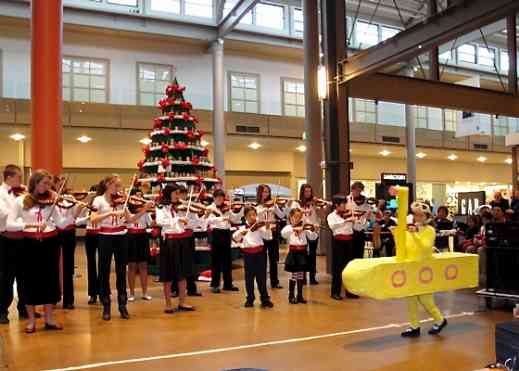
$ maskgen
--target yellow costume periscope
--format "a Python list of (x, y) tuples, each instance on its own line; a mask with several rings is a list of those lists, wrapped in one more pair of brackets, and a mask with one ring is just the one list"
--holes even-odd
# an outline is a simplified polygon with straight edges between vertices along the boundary
[[(464, 288), (478, 287), (478, 255), (449, 252), (445, 253), (433, 254), (435, 238), (435, 231), (433, 227), (427, 225), (419, 226), (416, 231), (409, 232), (407, 226), (408, 198), (408, 187), (398, 187), (398, 224), (394, 231), (397, 257), (392, 257), (352, 260), (344, 270), (342, 276), (344, 285), (348, 291), (358, 295), (381, 300), (407, 297), (411, 328), (405, 331), (402, 336), (409, 337), (420, 336), (420, 331), (418, 317), (418, 302), (430, 313), (436, 322), (429, 334), (437, 334), (446, 325), (446, 321), (434, 303), (433, 292), (456, 290)], [(420, 208), (422, 212), (430, 213), (426, 204), (414, 203), (412, 208)]]

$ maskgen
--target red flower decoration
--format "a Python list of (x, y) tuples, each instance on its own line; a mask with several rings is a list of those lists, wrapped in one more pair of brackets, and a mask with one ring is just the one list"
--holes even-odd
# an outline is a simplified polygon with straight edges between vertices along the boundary
[(171, 112), (168, 113), (168, 117), (171, 119), (174, 119), (175, 113), (171, 111)]
[(163, 133), (164, 135), (169, 136), (171, 133), (171, 129), (166, 127), (166, 128), (163, 129)]
[(143, 152), (146, 157), (150, 154), (151, 151), (149, 146), (148, 145), (143, 147)]
[(200, 162), (200, 160), (198, 156), (193, 156), (191, 162), (194, 165), (198, 165)]
[(168, 96), (174, 93), (175, 89), (174, 89), (173, 85), (168, 85), (165, 92)]
[(144, 165), (144, 160), (141, 160), (137, 162), (137, 166), (139, 170), (143, 170), (142, 169)]
[(162, 120), (159, 118), (155, 118), (154, 121), (154, 129), (161, 129), (162, 127)]
[(190, 115), (186, 112), (184, 112), (182, 116), (183, 116), (184, 121), (188, 122), (190, 117)]
[(163, 158), (161, 162), (163, 167), (166, 168), (171, 164), (171, 161), (167, 158)]
[(162, 144), (161, 149), (162, 152), (164, 153), (168, 153), (169, 151), (169, 145), (167, 144)]
[(176, 142), (174, 146), (174, 148), (179, 150), (183, 150), (187, 148), (187, 145), (185, 143), (181, 142)]
[(194, 138), (194, 134), (192, 130), (189, 130), (186, 134), (187, 138), (191, 140)]
[(161, 183), (165, 181), (165, 178), (164, 173), (162, 173), (158, 175), (157, 178), (157, 182)]
[(208, 155), (208, 149), (207, 148), (202, 151), (202, 156), (207, 157)]

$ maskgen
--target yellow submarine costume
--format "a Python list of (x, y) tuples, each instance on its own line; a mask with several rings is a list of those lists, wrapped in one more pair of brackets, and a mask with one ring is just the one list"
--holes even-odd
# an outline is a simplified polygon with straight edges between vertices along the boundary
[[(408, 188), (399, 186), (398, 193), (398, 224), (394, 231), (397, 253), (396, 257), (390, 257), (367, 259), (357, 259), (350, 262), (343, 272), (342, 276), (344, 285), (348, 291), (361, 296), (382, 300), (386, 299), (407, 298), (409, 316), (411, 328), (401, 334), (405, 337), (414, 337), (420, 335), (418, 316), (418, 304), (421, 304), (436, 322), (428, 333), (433, 334), (439, 333), (447, 323), (443, 316), (434, 303), (433, 293), (474, 287), (478, 285), (478, 255), (451, 252), (433, 254), (435, 235), (434, 228), (424, 223), (415, 227), (415, 231), (408, 231), (407, 221), (408, 201)], [(412, 209), (418, 208), (426, 214), (430, 214), (427, 204), (413, 203)]]

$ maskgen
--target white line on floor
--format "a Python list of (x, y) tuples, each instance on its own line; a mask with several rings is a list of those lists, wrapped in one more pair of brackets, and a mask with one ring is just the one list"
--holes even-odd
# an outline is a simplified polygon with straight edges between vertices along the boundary
[[(277, 345), (295, 343), (348, 335), (371, 332), (393, 328), (397, 328), (409, 325), (409, 323), (393, 323), (387, 325), (367, 328), (327, 334), (273, 341), (231, 347), (210, 349), (198, 351), (171, 354), (114, 361), (95, 363), (56, 369), (49, 369), (43, 371), (70, 371), (104, 367), (116, 365), (145, 362), (159, 360), (203, 355), (226, 352), (249, 349)], [(469, 316), (473, 316), (475, 312), (461, 312), (461, 313), (445, 316), (449, 319)], [(433, 320), (430, 318), (420, 322), (427, 322)]]

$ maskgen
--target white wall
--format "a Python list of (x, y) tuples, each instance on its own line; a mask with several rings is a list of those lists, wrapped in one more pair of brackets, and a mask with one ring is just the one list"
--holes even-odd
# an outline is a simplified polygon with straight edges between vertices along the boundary
[[(109, 104), (137, 104), (137, 62), (174, 64), (179, 81), (187, 86), (186, 98), (192, 101), (196, 108), (205, 109), (212, 109), (212, 56), (205, 46), (182, 44), (167, 40), (143, 40), (138, 38), (132, 39), (112, 36), (107, 34), (102, 36), (84, 33), (69, 32), (64, 35), (63, 55), (98, 58), (109, 60)], [(255, 73), (260, 75), (261, 113), (281, 115), (281, 77), (303, 78), (303, 64), (287, 63), (228, 54), (224, 56), (224, 67), (226, 72), (231, 71)], [(30, 43), (27, 32), (20, 31), (18, 35), (0, 36), (0, 50), (2, 50), (3, 84), (3, 96), (13, 98), (28, 98), (30, 94)], [(227, 77), (224, 88), (227, 96)], [(228, 104), (226, 95), (226, 110)]]

